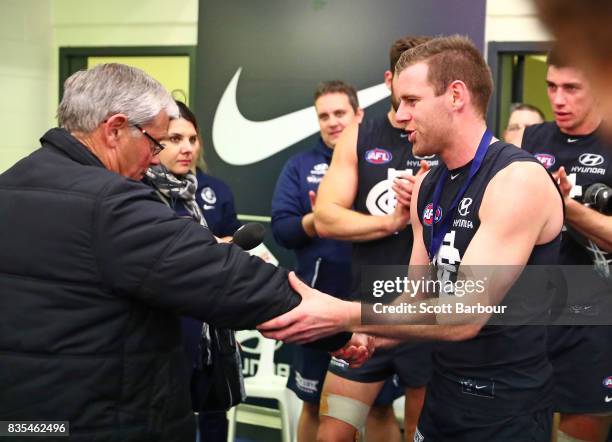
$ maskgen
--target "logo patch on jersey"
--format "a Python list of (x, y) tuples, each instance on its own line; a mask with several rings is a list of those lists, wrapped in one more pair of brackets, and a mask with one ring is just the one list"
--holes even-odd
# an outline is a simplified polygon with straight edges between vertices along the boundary
[(213, 189), (209, 187), (206, 187), (202, 189), (201, 194), (202, 199), (207, 203), (212, 205), (216, 203), (217, 199), (216, 200), (216, 195)]
[(394, 194), (390, 190), (390, 185), (388, 180), (382, 180), (370, 189), (366, 198), (366, 206), (370, 214), (379, 216), (382, 215), (387, 215), (393, 212), (396, 203)]
[(433, 208), (433, 204), (429, 203), (424, 209), (422, 218), (425, 225), (431, 226), (434, 223), (438, 223), (442, 217), (442, 210), (440, 206), (437, 207), (434, 217)]
[(542, 153), (537, 153), (533, 155), (544, 165), (544, 167), (547, 169), (551, 167), (555, 164), (556, 159), (553, 155)]
[(603, 383), (603, 385), (607, 388), (612, 389), (612, 376), (608, 376), (610, 377), (604, 378)]
[(310, 175), (306, 179), (308, 183), (317, 184), (321, 182), (329, 167), (328, 163), (321, 163), (314, 165), (310, 172)]
[(366, 151), (365, 158), (368, 163), (379, 165), (389, 163), (392, 159), (392, 153), (384, 149), (376, 148)]
[(458, 209), (458, 213), (462, 216), (466, 217), (469, 213), (469, 208), (473, 201), (472, 198), (463, 198), (459, 204)]
[(411, 159), (407, 160), (406, 165), (409, 167), (416, 167), (416, 168), (420, 167), (420, 164), (421, 160), (425, 160), (431, 168), (432, 167), (436, 166), (439, 164), (439, 160), (435, 157), (435, 155), (424, 156), (420, 156), (414, 155), (415, 159)]
[(579, 160), (579, 161), (582, 165), (591, 167), (599, 165), (603, 163), (604, 161), (604, 157), (600, 155), (596, 154), (588, 153), (587, 153), (580, 155)]

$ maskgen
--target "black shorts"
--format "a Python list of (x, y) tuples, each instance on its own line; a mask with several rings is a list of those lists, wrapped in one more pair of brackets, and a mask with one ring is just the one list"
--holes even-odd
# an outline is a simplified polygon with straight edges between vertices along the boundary
[(550, 407), (526, 414), (517, 414), (505, 416), (488, 414), (484, 410), (461, 408), (453, 405), (452, 401), (434, 400), (428, 391), (426, 395), (425, 403), (415, 433), (414, 442), (486, 442), (490, 441), (501, 442), (549, 442), (552, 428), (552, 411)]
[[(328, 352), (312, 348), (300, 346), (295, 346), (293, 354), (293, 360), (287, 384), (288, 388), (296, 393), (301, 400), (309, 403), (318, 404), (331, 357)], [(389, 405), (396, 399), (404, 394), (403, 388), (400, 388), (397, 376), (387, 379), (373, 405)]]
[(411, 343), (397, 346), (389, 349), (377, 350), (369, 360), (359, 368), (351, 368), (331, 362), (329, 367), (329, 371), (343, 378), (364, 383), (378, 382), (397, 374), (401, 387), (416, 388), (424, 386), (429, 382), (432, 372), (432, 362), (431, 357), (432, 343)]
[(553, 410), (568, 413), (612, 413), (612, 326), (551, 326), (548, 331), (549, 358), (553, 367), (554, 379), (554, 395)]

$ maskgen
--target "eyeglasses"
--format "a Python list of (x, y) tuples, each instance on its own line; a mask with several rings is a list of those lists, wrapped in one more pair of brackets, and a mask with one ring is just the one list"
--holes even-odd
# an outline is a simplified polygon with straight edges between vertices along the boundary
[(165, 146), (147, 132), (147, 131), (137, 124), (133, 124), (133, 127), (137, 128), (139, 131), (153, 143), (153, 146), (151, 146), (152, 155), (155, 156), (159, 154), (165, 147)]

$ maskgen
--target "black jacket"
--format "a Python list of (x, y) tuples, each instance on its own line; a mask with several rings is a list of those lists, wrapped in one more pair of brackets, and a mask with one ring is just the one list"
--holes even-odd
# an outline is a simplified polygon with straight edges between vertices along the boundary
[[(178, 217), (160, 201), (149, 187), (105, 169), (99, 160), (63, 129), (52, 129), (43, 136), (41, 148), (0, 176), (0, 420), (69, 420), (72, 440), (103, 441), (191, 441), (195, 439), (185, 357), (181, 348), (179, 315), (189, 315), (223, 328), (251, 328), (296, 306), (301, 300), (288, 286), (286, 271), (265, 263), (229, 244), (217, 244), (211, 232), (190, 220)], [(341, 345), (347, 338), (331, 344)]]

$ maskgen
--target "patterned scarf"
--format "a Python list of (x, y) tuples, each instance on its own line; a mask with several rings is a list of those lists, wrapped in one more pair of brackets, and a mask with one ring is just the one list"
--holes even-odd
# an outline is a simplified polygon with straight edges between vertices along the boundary
[(195, 193), (197, 189), (197, 180), (194, 174), (190, 172), (180, 178), (170, 172), (166, 167), (160, 164), (160, 165), (149, 167), (146, 173), (148, 179), (165, 202), (172, 207), (174, 201), (181, 200), (191, 216), (203, 226), (208, 227), (205, 219), (195, 199)]

